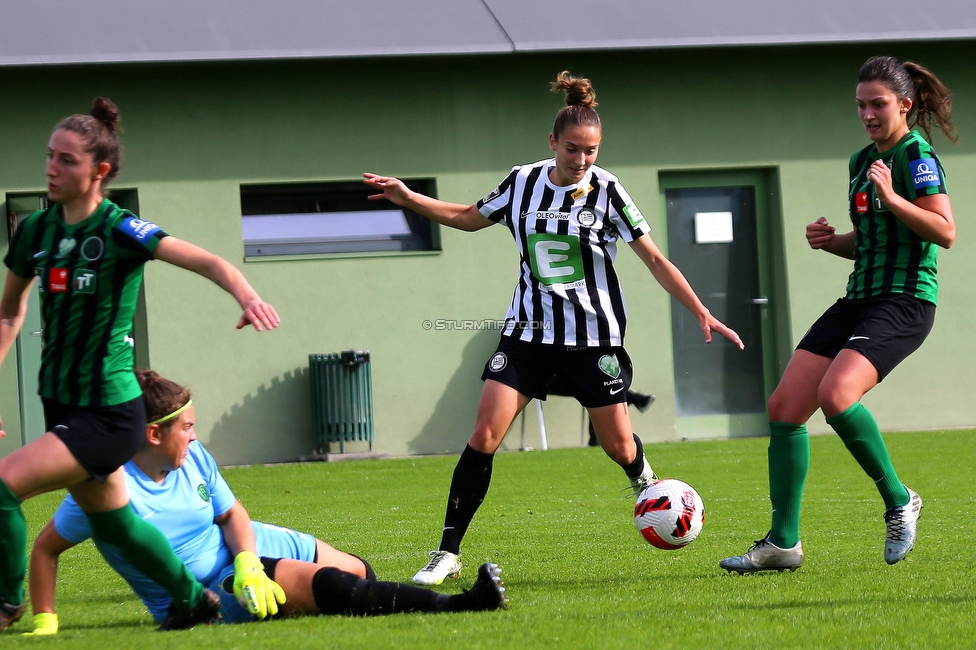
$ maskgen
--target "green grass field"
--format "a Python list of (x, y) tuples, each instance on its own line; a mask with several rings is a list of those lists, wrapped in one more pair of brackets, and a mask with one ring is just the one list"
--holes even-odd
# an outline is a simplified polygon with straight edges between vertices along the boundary
[[(917, 546), (904, 562), (890, 567), (883, 562), (883, 504), (872, 486), (835, 436), (814, 437), (801, 532), (807, 561), (798, 572), (740, 576), (720, 571), (716, 562), (726, 555), (743, 552), (768, 529), (766, 439), (648, 445), (648, 457), (659, 474), (680, 478), (697, 487), (706, 504), (706, 523), (700, 538), (682, 551), (664, 552), (648, 546), (635, 530), (624, 474), (597, 448), (502, 454), (495, 459), (493, 487), (464, 542), (465, 573), (442, 587), (449, 593), (470, 585), (477, 564), (487, 559), (500, 563), (511, 600), (509, 611), (472, 614), (408, 615), (368, 619), (317, 617), (240, 625), (216, 625), (183, 632), (159, 633), (139, 602), (87, 543), (63, 555), (58, 594), (62, 630), (55, 638), (22, 637), (31, 616), (2, 634), (3, 647), (138, 648), (428, 648), (935, 648), (971, 648), (976, 630), (973, 497), (967, 479), (973, 463), (974, 430), (890, 434), (886, 438), (902, 479), (920, 493), (925, 503)], [(446, 492), (456, 457), (420, 458), (226, 469), (225, 477), (254, 518), (313, 533), (338, 547), (370, 559), (381, 579), (407, 581), (438, 542)], [(51, 514), (60, 497), (49, 495), (25, 504), (33, 535)]]

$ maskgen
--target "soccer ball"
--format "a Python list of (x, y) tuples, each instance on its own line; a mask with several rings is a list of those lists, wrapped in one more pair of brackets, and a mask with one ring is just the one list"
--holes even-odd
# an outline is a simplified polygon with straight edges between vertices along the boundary
[(704, 507), (701, 497), (690, 485), (675, 479), (664, 479), (653, 483), (640, 493), (635, 506), (635, 522), (638, 530), (649, 543), (657, 548), (669, 550), (679, 549), (691, 543), (701, 532), (704, 519)]

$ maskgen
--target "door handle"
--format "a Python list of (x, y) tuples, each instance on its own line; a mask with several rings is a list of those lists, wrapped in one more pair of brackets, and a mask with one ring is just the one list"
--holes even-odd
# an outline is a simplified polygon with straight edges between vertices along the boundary
[(758, 297), (750, 300), (750, 303), (756, 305), (765, 305), (769, 303), (768, 297)]

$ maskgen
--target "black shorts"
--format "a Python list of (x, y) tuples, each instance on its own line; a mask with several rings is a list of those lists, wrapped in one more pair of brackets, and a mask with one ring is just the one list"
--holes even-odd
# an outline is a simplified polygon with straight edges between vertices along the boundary
[(47, 399), (42, 399), (47, 430), (59, 437), (82, 467), (98, 480), (103, 481), (113, 472), (130, 460), (141, 447), (145, 439), (146, 419), (144, 402), (141, 397), (110, 407), (85, 407), (66, 405)]
[[(623, 347), (570, 347), (528, 343), (503, 335), (497, 349), (486, 364), (481, 379), (497, 381), (513, 388), (524, 395), (544, 401), (550, 392), (574, 397), (584, 407), (591, 408), (626, 402), (626, 396), (631, 384), (633, 372), (631, 359)], [(555, 383), (560, 384), (558, 391), (550, 389)]]
[(902, 361), (920, 347), (934, 325), (936, 305), (910, 296), (899, 294), (891, 296), (858, 300), (840, 299), (817, 320), (796, 347), (827, 358), (835, 358), (842, 348), (858, 351), (874, 365), (881, 381)]

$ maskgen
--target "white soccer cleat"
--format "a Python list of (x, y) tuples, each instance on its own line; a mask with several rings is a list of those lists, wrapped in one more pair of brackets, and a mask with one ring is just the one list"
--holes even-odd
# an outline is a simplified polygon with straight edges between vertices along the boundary
[(412, 581), (415, 584), (428, 586), (442, 584), (446, 578), (455, 578), (459, 576), (462, 568), (459, 555), (444, 551), (429, 551), (430, 560), (427, 565), (413, 576)]
[(632, 494), (631, 496), (638, 497), (645, 489), (658, 480), (658, 478), (647, 461), (646, 456), (643, 456), (643, 468), (641, 473), (638, 477), (630, 478)]
[(788, 570), (792, 572), (801, 566), (804, 558), (801, 542), (797, 542), (793, 547), (786, 549), (781, 548), (769, 542), (769, 534), (761, 540), (757, 540), (747, 553), (739, 556), (728, 557), (719, 562), (720, 567), (730, 572), (734, 571), (740, 574), (764, 571), (777, 571), (781, 572)]
[(883, 516), (886, 522), (885, 560), (890, 566), (902, 560), (913, 547), (916, 539), (917, 524), (923, 505), (919, 495), (906, 486), (910, 499), (907, 505), (900, 507), (888, 509)]

